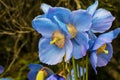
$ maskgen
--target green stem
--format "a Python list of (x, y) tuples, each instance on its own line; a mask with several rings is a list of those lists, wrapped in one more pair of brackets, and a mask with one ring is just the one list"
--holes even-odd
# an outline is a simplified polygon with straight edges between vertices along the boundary
[(68, 64), (69, 71), (70, 79), (71, 80), (72, 80), (71, 69), (70, 64)]
[(82, 58), (82, 70), (83, 76), (83, 80), (85, 80), (84, 68), (84, 58)]
[(78, 72), (79, 76), (79, 80), (81, 80), (81, 76), (80, 65), (78, 61), (78, 70), (79, 74)]
[(86, 57), (86, 80), (88, 80), (88, 54)]
[(77, 74), (77, 70), (75, 60), (73, 56), (72, 59), (73, 66), (74, 74), (74, 80), (78, 80)]

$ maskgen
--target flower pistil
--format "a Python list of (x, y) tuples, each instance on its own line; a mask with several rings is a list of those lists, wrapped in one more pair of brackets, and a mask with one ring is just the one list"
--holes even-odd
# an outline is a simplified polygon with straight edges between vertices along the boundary
[(104, 52), (106, 54), (108, 54), (108, 50), (106, 50), (106, 44), (104, 44), (99, 48), (97, 49), (97, 53), (100, 54)]
[(54, 44), (59, 48), (63, 48), (65, 44), (65, 36), (58, 30), (57, 30), (53, 32), (52, 35), (52, 41), (50, 41), (50, 44)]

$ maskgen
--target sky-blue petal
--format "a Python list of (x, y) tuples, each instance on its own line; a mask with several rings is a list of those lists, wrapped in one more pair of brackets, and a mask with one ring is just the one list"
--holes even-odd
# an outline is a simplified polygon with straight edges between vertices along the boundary
[(98, 0), (95, 0), (95, 3), (93, 4), (87, 8), (87, 12), (93, 16), (98, 6)]
[(88, 32), (89, 40), (89, 48), (91, 51), (92, 47), (93, 49), (94, 43), (97, 37), (96, 36), (93, 32), (89, 30)]
[(97, 59), (98, 63), (97, 61), (97, 66), (99, 67), (106, 66), (108, 62), (109, 62), (113, 55), (113, 49), (111, 44), (109, 43), (108, 45), (107, 43), (106, 50), (108, 50), (108, 54), (102, 53), (97, 55), (98, 58)]
[(0, 65), (0, 74), (4, 72), (4, 67)]
[(83, 45), (87, 50), (89, 47), (89, 43), (88, 45), (89, 39), (88, 34), (85, 32), (77, 32), (77, 34), (75, 38), (73, 39), (78, 43), (76, 44)]
[(67, 25), (61, 21), (59, 20), (58, 20), (57, 16), (54, 16), (55, 21), (58, 23), (59, 27), (62, 32), (62, 33), (66, 35), (66, 37), (70, 37), (69, 38), (71, 37), (67, 28)]
[(28, 74), (28, 79), (31, 80), (36, 80), (36, 76), (38, 72), (42, 67), (43, 69), (43, 66), (39, 64), (30, 64), (27, 66), (31, 69), (30, 70)]
[(53, 44), (50, 44), (51, 39), (41, 38), (39, 42), (39, 55), (40, 61), (49, 65), (54, 65), (61, 62), (63, 58), (63, 57), (65, 54), (65, 47), (63, 48), (59, 48)]
[(70, 24), (74, 25), (76, 27), (77, 31), (81, 31), (79, 32), (84, 31), (88, 31), (90, 29), (92, 22), (92, 16), (89, 14), (84, 10), (75, 10), (77, 11), (73, 11), (70, 16)]
[(68, 62), (69, 62), (72, 56), (73, 46), (71, 40), (70, 40), (66, 38), (66, 43), (65, 50), (66, 56), (65, 61)]
[(54, 7), (50, 8), (47, 14), (47, 17), (53, 20), (55, 19), (53, 17), (55, 16), (61, 21), (65, 23), (68, 23), (69, 21), (70, 12), (71, 12), (69, 9), (61, 7), (55, 7), (53, 8)]
[(73, 41), (72, 39), (73, 48), (72, 55), (73, 55), (75, 59), (79, 59), (86, 55), (86, 50), (84, 46), (82, 45), (77, 44), (74, 39)]
[(43, 35), (41, 36), (47, 37), (47, 38), (52, 36), (52, 33), (56, 30), (58, 30), (58, 26), (49, 19), (47, 18), (36, 18), (32, 21), (32, 25), (35, 30), (39, 33)]
[(114, 15), (113, 17), (112, 14), (108, 11), (106, 10), (101, 8), (101, 9), (96, 10), (96, 11), (93, 17), (93, 19), (92, 23), (93, 21), (91, 29), (94, 33), (102, 33), (109, 29), (111, 28), (109, 27), (111, 27), (113, 22), (115, 19)]
[(93, 51), (90, 55), (90, 62), (96, 74), (97, 74), (97, 69), (96, 71), (97, 64), (97, 59), (98, 61), (97, 56), (97, 55), (95, 51)]
[(107, 43), (111, 43), (113, 39), (115, 39), (118, 35), (120, 32), (120, 28), (117, 28), (107, 33), (102, 34), (99, 36), (98, 37), (95, 42), (93, 49), (94, 50), (96, 50), (104, 44)]
[(45, 3), (43, 3), (41, 4), (41, 8), (45, 14), (46, 13), (47, 13), (49, 9), (50, 7), (51, 9), (51, 6)]

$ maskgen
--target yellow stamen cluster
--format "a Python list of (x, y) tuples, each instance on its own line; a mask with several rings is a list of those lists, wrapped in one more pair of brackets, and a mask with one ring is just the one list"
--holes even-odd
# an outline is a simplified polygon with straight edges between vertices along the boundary
[(71, 24), (67, 24), (67, 28), (72, 38), (74, 38), (76, 36), (77, 32), (76, 28), (72, 25)]
[(51, 40), (50, 44), (54, 44), (59, 48), (63, 48), (65, 44), (65, 36), (58, 30), (56, 30), (56, 31), (52, 33), (52, 42)]
[(97, 54), (100, 54), (104, 52), (106, 54), (108, 54), (108, 50), (106, 50), (106, 44), (104, 44), (99, 48), (97, 50)]

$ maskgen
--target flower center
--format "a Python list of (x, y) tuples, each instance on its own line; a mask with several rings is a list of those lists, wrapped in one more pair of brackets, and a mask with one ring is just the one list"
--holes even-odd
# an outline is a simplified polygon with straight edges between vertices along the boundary
[(65, 44), (65, 36), (58, 30), (56, 30), (56, 31), (52, 33), (52, 42), (51, 40), (50, 44), (54, 44), (59, 48), (63, 48)]
[(106, 54), (108, 54), (108, 50), (106, 50), (106, 44), (104, 44), (99, 48), (97, 50), (97, 54), (100, 54), (104, 52)]
[(76, 28), (72, 25), (71, 24), (67, 24), (67, 28), (71, 36), (71, 38), (74, 38), (76, 36), (77, 32)]

